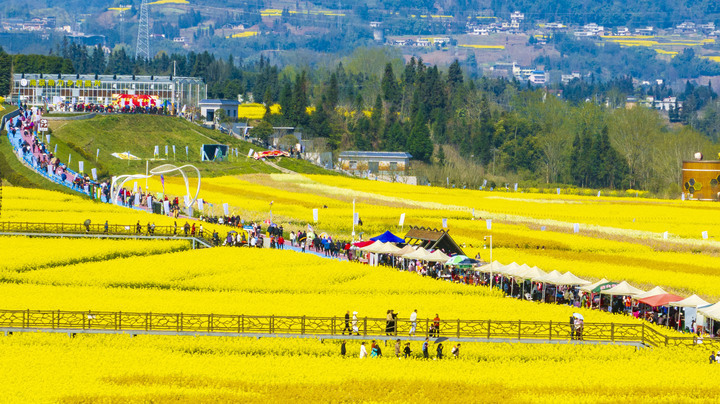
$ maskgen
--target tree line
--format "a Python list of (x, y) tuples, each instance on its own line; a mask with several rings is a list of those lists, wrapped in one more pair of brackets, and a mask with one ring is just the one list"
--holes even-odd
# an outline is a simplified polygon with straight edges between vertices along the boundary
[[(457, 60), (444, 70), (413, 57), (405, 63), (383, 50), (360, 50), (331, 67), (308, 69), (286, 66), (282, 69), (262, 57), (255, 63), (240, 65), (231, 58), (220, 59), (207, 52), (169, 55), (161, 54), (150, 60), (132, 58), (121, 48), (106, 57), (98, 48), (88, 48), (69, 43), (59, 48), (56, 56), (0, 54), (0, 84), (9, 89), (10, 63), (16, 72), (123, 74), (202, 76), (208, 84), (208, 96), (214, 98), (235, 98), (238, 94), (268, 106), (279, 104), (280, 113), (267, 113), (263, 126), (296, 126), (308, 137), (322, 139), (328, 151), (352, 150), (405, 151), (437, 173), (450, 166), (459, 172), (475, 166), (482, 175), (463, 179), (460, 185), (477, 187), (486, 178), (502, 181), (523, 181), (529, 184), (571, 184), (582, 187), (626, 189), (672, 190), (678, 187), (681, 161), (697, 151), (714, 154), (712, 140), (693, 129), (693, 125), (714, 128), (713, 136), (717, 136), (720, 110), (713, 91), (708, 86), (688, 85), (682, 95), (686, 100), (694, 97), (701, 106), (697, 114), (679, 120), (689, 125), (671, 126), (657, 111), (641, 107), (625, 108), (624, 103), (610, 104), (606, 95), (614, 91), (622, 94), (633, 91), (632, 79), (623, 76), (607, 83), (590, 83), (595, 97), (566, 99), (550, 89), (534, 88), (512, 79), (482, 77), (478, 79), (469, 78)], [(654, 90), (659, 95), (668, 90), (658, 85)]]

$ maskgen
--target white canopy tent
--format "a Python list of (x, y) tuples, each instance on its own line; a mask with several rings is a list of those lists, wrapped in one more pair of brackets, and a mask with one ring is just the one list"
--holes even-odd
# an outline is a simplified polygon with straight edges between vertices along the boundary
[(632, 297), (637, 300), (658, 295), (664, 294), (668, 293), (658, 286), (657, 286), (652, 289), (646, 292), (645, 292)]
[(555, 270), (553, 270), (545, 275), (534, 279), (534, 281), (539, 282), (553, 284), (559, 280), (562, 275), (559, 271)]
[(634, 287), (625, 281), (623, 281), (615, 286), (615, 287), (602, 291), (599, 293), (614, 296), (629, 296), (633, 297), (640, 294), (644, 293), (644, 291), (635, 287)]
[(684, 311), (685, 319), (685, 325), (689, 328), (692, 324), (693, 317), (695, 320), (697, 325), (705, 325), (705, 319), (704, 315), (698, 312), (698, 308), (704, 308), (712, 305), (695, 294), (691, 296), (678, 302), (671, 302), (670, 306), (678, 307)]
[(402, 258), (408, 259), (419, 260), (426, 260), (430, 253), (422, 247), (419, 247), (418, 249), (402, 256)]
[(493, 287), (493, 279), (495, 273), (500, 273), (504, 268), (506, 266), (497, 261), (493, 261), (492, 263), (484, 265), (476, 269), (476, 271), (490, 274), (490, 286)]
[(384, 243), (378, 247), (376, 252), (378, 253), (385, 254), (391, 254), (395, 252), (400, 250), (400, 248), (390, 242), (386, 242), (388, 243)]
[(556, 285), (579, 286), (588, 285), (592, 283), (584, 279), (580, 278), (568, 271), (560, 276), (555, 283)]
[(440, 250), (436, 250), (428, 255), (427, 261), (434, 262), (446, 262), (451, 258), (445, 254), (441, 251)]
[(717, 303), (703, 308), (699, 308), (698, 311), (699, 312), (707, 318), (709, 318), (715, 321), (720, 321), (720, 302)]
[(706, 301), (695, 294), (687, 298), (677, 302), (670, 303), (671, 306), (680, 307), (690, 307), (694, 308), (710, 306), (711, 304)]
[(415, 249), (410, 245), (406, 245), (406, 246), (392, 253), (392, 255), (401, 257), (402, 256), (406, 254), (408, 254), (415, 251)]
[(534, 266), (521, 272), (518, 276), (519, 278), (526, 279), (534, 280), (543, 276), (547, 275), (547, 272), (544, 271), (536, 266)]

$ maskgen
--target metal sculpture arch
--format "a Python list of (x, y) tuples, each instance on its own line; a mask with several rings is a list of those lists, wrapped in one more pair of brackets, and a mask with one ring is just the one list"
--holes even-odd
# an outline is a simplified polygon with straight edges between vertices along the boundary
[[(198, 197), (201, 185), (201, 175), (199, 169), (193, 165), (184, 165), (180, 167), (170, 164), (165, 164), (149, 170), (149, 175), (143, 174), (121, 175), (113, 178), (111, 186), (111, 193), (112, 203), (117, 205), (119, 192), (124, 186), (126, 182), (141, 179), (147, 179), (157, 175), (172, 173), (176, 171), (179, 171), (184, 180), (186, 188), (186, 195), (189, 201), (188, 208), (194, 204)], [(190, 188), (188, 178), (184, 170), (187, 168), (194, 169), (197, 174), (197, 188), (194, 196), (191, 198)]]

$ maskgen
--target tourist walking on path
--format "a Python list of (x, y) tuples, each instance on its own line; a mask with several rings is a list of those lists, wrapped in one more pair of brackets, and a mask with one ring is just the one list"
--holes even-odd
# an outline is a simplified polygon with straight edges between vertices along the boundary
[(417, 324), (417, 310), (416, 308), (410, 316), (411, 328), (409, 334), (410, 335), (412, 336), (415, 335)]
[(360, 356), (359, 354), (360, 359), (367, 357), (367, 351), (365, 346), (365, 342), (363, 342), (361, 343), (360, 352)]
[(439, 343), (436, 350), (437, 355), (437, 359), (439, 360), (443, 358), (443, 347), (442, 343)]
[(408, 342), (405, 347), (403, 351), (404, 355), (405, 358), (409, 358), (407, 357), (411, 354), (410, 343)]
[(353, 312), (352, 323), (352, 332), (355, 332), (357, 336), (358, 335), (359, 335), (358, 321), (358, 317), (357, 316), (358, 312), (356, 311)]
[(397, 358), (400, 358), (401, 348), (401, 346), (400, 339), (397, 339), (396, 342), (394, 351)]
[(426, 359), (429, 359), (429, 354), (428, 350), (429, 348), (429, 338), (426, 337), (426, 338), (422, 346), (423, 357)]
[(345, 327), (343, 330), (342, 334), (344, 335), (346, 330), (351, 336), (352, 332), (352, 331), (350, 327), (350, 311), (348, 310), (345, 315), (344, 317), (345, 319)]

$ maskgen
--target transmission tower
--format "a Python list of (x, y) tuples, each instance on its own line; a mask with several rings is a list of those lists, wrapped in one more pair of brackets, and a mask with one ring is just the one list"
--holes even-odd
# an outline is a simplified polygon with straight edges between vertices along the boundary
[(142, 0), (139, 19), (137, 39), (136, 54), (136, 58), (144, 57), (146, 59), (150, 59), (149, 30), (148, 7), (147, 0)]

